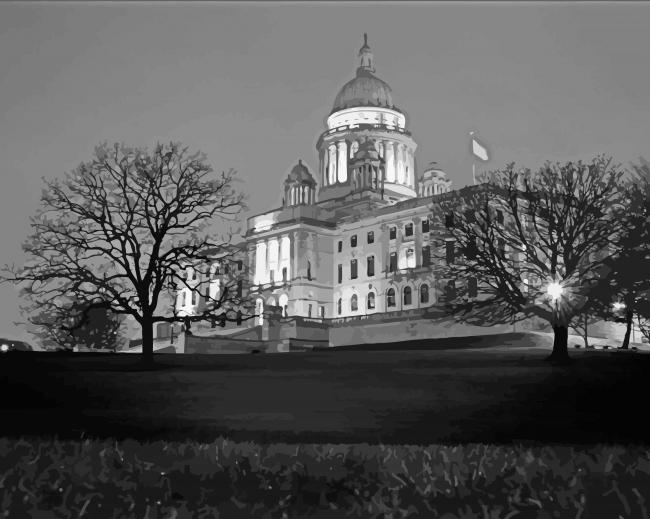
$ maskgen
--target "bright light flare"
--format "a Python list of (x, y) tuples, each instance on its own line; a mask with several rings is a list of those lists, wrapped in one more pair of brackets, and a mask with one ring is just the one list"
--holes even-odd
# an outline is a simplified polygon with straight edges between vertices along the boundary
[(555, 300), (559, 299), (562, 295), (564, 290), (562, 286), (557, 282), (553, 282), (548, 285), (547, 290), (548, 295), (555, 301)]
[(9, 350), (9, 346), (6, 344), (2, 344), (0, 347), (0, 351), (4, 352), (3, 353), (8, 351)]
[(625, 304), (620, 302), (615, 302), (613, 305), (614, 310), (617, 311), (621, 310), (625, 308)]

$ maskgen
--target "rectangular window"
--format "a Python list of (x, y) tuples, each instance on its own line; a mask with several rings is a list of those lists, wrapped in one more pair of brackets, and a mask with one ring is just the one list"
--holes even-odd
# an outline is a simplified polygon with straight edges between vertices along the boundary
[(396, 239), (396, 227), (391, 227), (389, 233), (389, 239), (392, 240)]
[(342, 283), (343, 275), (342, 264), (339, 264), (338, 267), (338, 283)]
[(468, 243), (465, 253), (466, 258), (472, 260), (476, 259), (476, 258), (478, 254), (478, 249), (476, 244), (476, 240), (477, 239), (473, 238)]
[(406, 250), (406, 264), (407, 268), (415, 268), (416, 264), (415, 260), (415, 256), (414, 249), (410, 248)]
[(391, 252), (389, 258), (389, 272), (395, 272), (397, 269), (397, 253), (395, 252)]
[(367, 276), (372, 278), (375, 274), (374, 263), (374, 256), (369, 256), (367, 259)]
[(243, 262), (242, 260), (238, 260), (237, 263), (237, 268), (240, 272), (243, 268)]
[(506, 251), (506, 247), (504, 239), (500, 238), (499, 238), (497, 243), (498, 251), (499, 254), (501, 258), (505, 258)]
[(414, 224), (410, 223), (405, 226), (405, 236), (412, 236), (413, 234), (413, 225)]
[(344, 242), (340, 241), (338, 243), (338, 252), (341, 253), (342, 251), (343, 243)]
[(353, 248), (357, 246), (357, 235), (352, 235), (350, 240), (350, 244)]
[(286, 282), (287, 280), (287, 267), (283, 267), (282, 270), (282, 278), (283, 282)]
[(325, 308), (324, 306), (320, 306), (320, 316), (321, 318), (325, 318)]
[(422, 266), (426, 267), (430, 265), (430, 246), (423, 246), (422, 249)]
[(274, 270), (270, 270), (270, 283), (273, 284), (274, 282), (274, 276), (275, 272)]
[(367, 243), (370, 244), (374, 243), (374, 233), (375, 232), (371, 231), (367, 233)]
[(243, 280), (238, 280), (237, 283), (237, 296), (238, 298), (242, 298), (243, 290)]
[(352, 259), (350, 264), (351, 272), (350, 278), (352, 279), (356, 279), (358, 277), (357, 274), (357, 261), (356, 259)]
[(422, 219), (421, 225), (422, 233), (428, 233), (430, 229), (430, 223), (428, 218), (423, 220)]
[(455, 245), (453, 241), (447, 241), (445, 242), (446, 246), (446, 260), (447, 264), (452, 264), (454, 263), (455, 255)]
[(454, 217), (453, 213), (449, 213), (445, 215), (445, 226), (448, 228), (453, 228), (454, 226)]
[(496, 213), (496, 219), (499, 224), (503, 224), (504, 222), (504, 216), (502, 211), (501, 210), (497, 210)]
[(477, 283), (477, 279), (471, 276), (468, 280), (468, 297), (473, 298), (477, 297), (478, 291)]
[(308, 307), (308, 317), (311, 318), (312, 316), (312, 304), (309, 304)]

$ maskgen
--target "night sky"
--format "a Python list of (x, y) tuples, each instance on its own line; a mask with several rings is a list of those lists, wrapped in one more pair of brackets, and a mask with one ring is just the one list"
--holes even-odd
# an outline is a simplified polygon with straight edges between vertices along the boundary
[[(234, 168), (239, 172), (252, 214), (273, 208), (281, 202), (281, 182), (299, 158), (317, 172), (315, 145), (339, 88), (354, 75), (364, 31), (375, 55), (376, 74), (392, 87), (394, 103), (406, 112), (408, 125), (419, 145), (416, 157), (418, 174), (430, 161), (437, 161), (457, 188), (472, 182), (468, 132), (474, 128), (493, 153), (492, 161), (483, 167), (498, 168), (512, 161), (535, 168), (547, 160), (587, 159), (602, 152), (625, 164), (650, 154), (650, 3), (441, 3), (359, 4), (338, 2), (313, 4), (263, 2), (238, 4), (2, 3), (0, 15), (0, 264), (24, 261), (20, 246), (29, 231), (29, 217), (36, 211), (44, 177), (60, 176), (91, 157), (95, 145), (103, 141), (150, 147), (159, 141), (178, 141), (205, 152), (216, 171)], [(18, 298), (12, 286), (0, 285), (0, 337), (30, 338), (11, 323), (19, 318)]]

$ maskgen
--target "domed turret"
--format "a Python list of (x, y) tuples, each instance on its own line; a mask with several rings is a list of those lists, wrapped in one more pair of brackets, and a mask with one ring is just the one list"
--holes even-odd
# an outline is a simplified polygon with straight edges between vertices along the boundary
[(286, 207), (300, 205), (310, 204), (315, 202), (315, 192), (316, 182), (306, 166), (303, 164), (300, 158), (298, 162), (292, 169), (284, 183), (284, 200), (283, 205)]
[(446, 174), (442, 169), (438, 168), (436, 162), (431, 162), (423, 174), (419, 183), (418, 195), (421, 197), (425, 197), (445, 193), (451, 190), (452, 181), (448, 179)]

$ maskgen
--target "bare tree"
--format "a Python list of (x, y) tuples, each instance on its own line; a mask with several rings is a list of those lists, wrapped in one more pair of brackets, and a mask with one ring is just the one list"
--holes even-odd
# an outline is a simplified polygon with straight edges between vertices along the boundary
[[(613, 222), (622, 200), (620, 185), (621, 170), (605, 157), (599, 157), (588, 163), (547, 164), (538, 171), (517, 171), (512, 163), (504, 169), (485, 174), (479, 187), (467, 189), (468, 195), (462, 198), (435, 203), (439, 207), (433, 212), (446, 219), (451, 245), (446, 243), (447, 253), (437, 263), (438, 277), (462, 284), (449, 299), (449, 309), (467, 320), (483, 324), (514, 321), (535, 317), (550, 323), (554, 332), (554, 343), (550, 360), (562, 362), (568, 360), (568, 329), (574, 316), (590, 311), (589, 292), (603, 274), (603, 262), (615, 232)], [(478, 296), (470, 293), (473, 284), (478, 287)]]
[[(244, 206), (242, 196), (234, 189), (235, 175), (233, 171), (214, 176), (204, 154), (190, 152), (179, 144), (157, 145), (153, 151), (118, 144), (97, 146), (93, 159), (80, 165), (62, 180), (45, 181), (40, 207), (31, 223), (33, 232), (22, 246), (29, 259), (23, 267), (5, 267), (5, 279), (18, 284), (39, 301), (56, 305), (59, 300), (80, 299), (88, 302), (87, 311), (109, 302), (112, 313), (132, 316), (141, 327), (143, 360), (150, 363), (153, 359), (153, 328), (155, 323), (181, 321), (188, 323), (213, 318), (217, 312), (227, 319), (235, 320), (234, 314), (247, 308), (238, 277), (232, 275), (214, 297), (197, 293), (204, 288), (187, 277), (189, 269), (204, 272), (216, 255), (223, 261), (236, 257), (239, 248), (232, 243), (233, 227)], [(198, 294), (209, 301), (198, 311), (182, 315), (162, 301), (165, 295), (173, 302), (179, 290)], [(218, 232), (213, 226), (218, 223), (223, 226)]]

